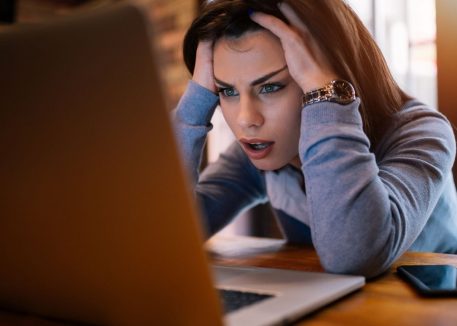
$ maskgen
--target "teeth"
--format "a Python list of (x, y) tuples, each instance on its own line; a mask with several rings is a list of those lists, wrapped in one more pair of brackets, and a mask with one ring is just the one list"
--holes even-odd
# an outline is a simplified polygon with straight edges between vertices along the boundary
[(261, 150), (266, 148), (271, 144), (267, 143), (250, 143), (249, 146), (255, 150)]

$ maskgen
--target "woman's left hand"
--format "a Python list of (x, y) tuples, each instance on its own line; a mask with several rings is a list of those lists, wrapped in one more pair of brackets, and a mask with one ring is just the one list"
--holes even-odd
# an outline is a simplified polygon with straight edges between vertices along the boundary
[(260, 12), (255, 12), (251, 15), (251, 19), (277, 36), (282, 44), (289, 72), (294, 79), (301, 88), (304, 93), (322, 87), (332, 80), (337, 79), (336, 75), (331, 68), (322, 52), (312, 37), (304, 24), (289, 5), (285, 3), (280, 3), (279, 8), (293, 26), (288, 25), (276, 17)]

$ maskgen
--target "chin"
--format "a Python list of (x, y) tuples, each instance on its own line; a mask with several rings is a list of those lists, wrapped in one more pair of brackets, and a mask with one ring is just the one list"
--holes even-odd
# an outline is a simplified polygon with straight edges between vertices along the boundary
[(278, 170), (284, 167), (288, 163), (280, 162), (274, 162), (270, 160), (263, 159), (261, 160), (250, 160), (255, 167), (260, 170), (267, 171), (271, 171)]

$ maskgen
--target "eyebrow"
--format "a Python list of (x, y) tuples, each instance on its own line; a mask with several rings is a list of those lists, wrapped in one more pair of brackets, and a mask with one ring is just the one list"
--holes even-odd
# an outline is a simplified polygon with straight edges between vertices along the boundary
[[(256, 79), (250, 83), (251, 86), (255, 86), (263, 83), (272, 77), (276, 75), (281, 72), (287, 68), (287, 65), (286, 65), (281, 68), (272, 72), (269, 73), (257, 79)], [(227, 83), (222, 81), (215, 77), (214, 78), (216, 82), (217, 83), (224, 87), (233, 87), (233, 86)]]

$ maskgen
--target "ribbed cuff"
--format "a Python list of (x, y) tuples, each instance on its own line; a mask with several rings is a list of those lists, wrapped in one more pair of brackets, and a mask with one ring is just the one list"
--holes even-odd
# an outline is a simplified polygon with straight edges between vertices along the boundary
[(322, 124), (328, 124), (341, 123), (362, 125), (362, 119), (359, 110), (360, 100), (358, 97), (354, 102), (344, 105), (333, 102), (321, 102), (305, 106), (302, 111), (302, 124), (304, 123), (313, 125)]
[(190, 80), (185, 91), (178, 104), (178, 110), (177, 114), (182, 122), (191, 125), (205, 125), (209, 124), (219, 101), (219, 97), (215, 94), (191, 80)]

